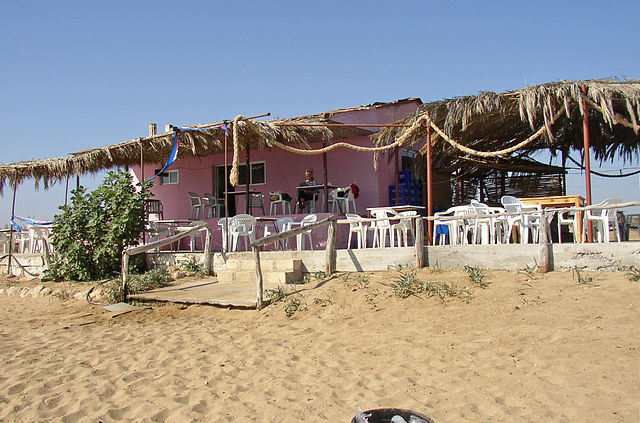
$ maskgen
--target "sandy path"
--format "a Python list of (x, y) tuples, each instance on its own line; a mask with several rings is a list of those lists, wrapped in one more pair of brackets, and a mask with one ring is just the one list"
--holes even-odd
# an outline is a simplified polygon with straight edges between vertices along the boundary
[(623, 273), (589, 274), (595, 280), (589, 285), (579, 285), (570, 273), (555, 273), (530, 278), (525, 274), (487, 271), (488, 289), (475, 287), (462, 272), (421, 270), (419, 277), (470, 286), (473, 292), (469, 304), (457, 298), (444, 305), (432, 298), (396, 298), (388, 286), (397, 276), (393, 272), (334, 278), (312, 290), (309, 283), (297, 297), (308, 308), (287, 319), (281, 302), (258, 312), (204, 307), (159, 306), (118, 316), (75, 300), (63, 302), (55, 298), (24, 298), (0, 295), (0, 421), (165, 422), (206, 421), (349, 422), (356, 408), (398, 407), (418, 410), (440, 422), (487, 421), (579, 421), (640, 422), (640, 283), (631, 283)]

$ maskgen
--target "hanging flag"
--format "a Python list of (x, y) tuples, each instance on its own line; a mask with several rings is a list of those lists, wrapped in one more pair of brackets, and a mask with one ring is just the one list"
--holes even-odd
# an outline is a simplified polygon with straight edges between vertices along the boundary
[(166, 170), (174, 163), (177, 158), (178, 148), (179, 148), (178, 131), (177, 127), (174, 131), (174, 141), (173, 146), (168, 159), (166, 163), (161, 170), (151, 177), (145, 180), (147, 182), (162, 174)]
[(227, 122), (223, 124), (217, 125), (217, 127), (222, 129), (228, 137), (229, 135)]
[(37, 220), (35, 219), (27, 218), (14, 215), (13, 214), (11, 223), (12, 222), (17, 225), (13, 220), (14, 219), (22, 221), (28, 224), (39, 226), (44, 226), (51, 225), (55, 222), (49, 221)]

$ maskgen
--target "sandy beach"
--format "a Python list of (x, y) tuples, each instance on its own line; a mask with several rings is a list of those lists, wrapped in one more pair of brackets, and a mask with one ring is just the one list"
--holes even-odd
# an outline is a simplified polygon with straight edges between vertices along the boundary
[[(416, 410), (440, 422), (513, 422), (536, 421), (569, 422), (640, 422), (640, 283), (630, 281), (624, 272), (582, 274), (580, 281), (571, 273), (486, 272), (484, 289), (471, 281), (463, 271), (421, 269), (417, 275), (421, 280), (449, 282), (468, 293), (461, 298), (450, 298), (445, 304), (423, 295), (399, 299), (390, 287), (399, 276), (396, 271), (337, 275), (328, 280), (312, 279), (308, 284), (296, 286), (299, 292), (259, 311), (152, 303), (153, 308), (117, 315), (79, 300), (0, 294), (0, 422), (179, 422), (202, 421), (247, 422), (350, 422), (358, 405), (363, 409), (394, 407)], [(40, 283), (4, 279), (0, 287)], [(294, 314), (287, 318), (285, 308)]]

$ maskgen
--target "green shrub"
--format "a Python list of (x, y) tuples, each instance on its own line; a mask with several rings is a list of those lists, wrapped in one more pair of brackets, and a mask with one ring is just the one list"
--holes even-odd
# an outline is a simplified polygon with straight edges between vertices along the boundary
[(111, 277), (120, 270), (122, 252), (127, 246), (136, 245), (144, 228), (143, 200), (149, 197), (149, 185), (145, 185), (140, 191), (136, 192), (131, 176), (125, 171), (121, 170), (117, 172), (110, 172), (100, 186), (94, 191), (88, 193), (82, 185), (73, 191), (70, 204), (58, 208), (63, 212), (55, 217), (56, 224), (52, 234), (52, 244), (56, 252), (51, 266), (46, 275), (55, 280), (94, 280)]

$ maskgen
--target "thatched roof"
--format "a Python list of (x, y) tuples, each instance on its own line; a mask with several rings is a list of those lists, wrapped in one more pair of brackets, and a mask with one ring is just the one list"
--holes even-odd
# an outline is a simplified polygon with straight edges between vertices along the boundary
[[(72, 153), (70, 157), (64, 157), (18, 162), (0, 165), (0, 195), (8, 182), (12, 186), (16, 179), (18, 183), (33, 177), (37, 189), (41, 181), (46, 189), (51, 184), (64, 179), (69, 175), (79, 175), (97, 172), (106, 169), (140, 164), (140, 153), (142, 148), (145, 163), (165, 163), (173, 146), (174, 132), (167, 132), (154, 136), (139, 138), (113, 145)], [(302, 123), (325, 124), (336, 123), (323, 114), (266, 121), (239, 120), (236, 128), (229, 122), (229, 131), (238, 130), (238, 138), (243, 149), (248, 143), (251, 149), (272, 148), (271, 141), (306, 148), (311, 142), (334, 139), (334, 133), (326, 127), (318, 126), (301, 127), (297, 126), (279, 126), (288, 123)], [(205, 156), (224, 151), (224, 131), (216, 126), (221, 122), (204, 125), (196, 125), (187, 128), (199, 130), (186, 130), (178, 132), (180, 147), (178, 151), (178, 158)], [(340, 137), (360, 135), (369, 135), (371, 132), (361, 128), (340, 128)], [(232, 137), (228, 137), (228, 150), (232, 151)]]
[[(620, 158), (625, 160), (637, 157), (640, 146), (639, 128), (640, 116), (640, 81), (588, 80), (571, 82), (563, 81), (527, 87), (519, 90), (502, 93), (484, 92), (476, 95), (423, 104), (411, 115), (396, 123), (415, 125), (411, 128), (386, 128), (370, 137), (376, 146), (387, 145), (404, 136), (407, 146), (412, 146), (424, 153), (424, 144), (427, 134), (427, 126), (424, 116), (429, 110), (431, 120), (449, 137), (464, 146), (484, 152), (503, 150), (526, 140), (540, 128), (544, 128), (543, 134), (516, 152), (502, 156), (506, 158), (527, 156), (533, 152), (546, 149), (554, 155), (561, 151), (583, 150), (582, 116), (585, 111), (580, 100), (585, 99), (589, 116), (590, 142), (595, 159), (602, 162)], [(436, 133), (432, 131), (432, 154), (435, 159), (449, 158), (453, 160), (470, 155), (453, 146)], [(586, 86), (586, 95), (580, 90)], [(558, 116), (553, 124), (554, 115)]]

